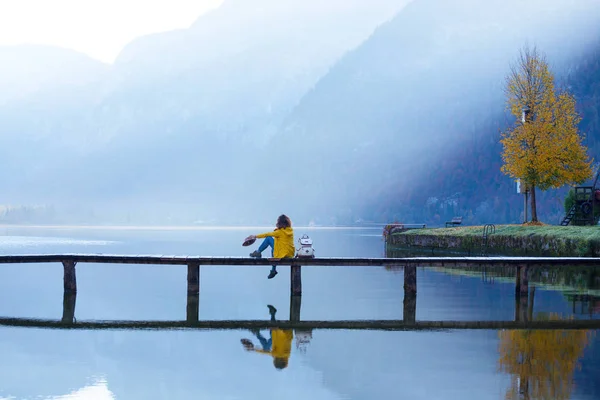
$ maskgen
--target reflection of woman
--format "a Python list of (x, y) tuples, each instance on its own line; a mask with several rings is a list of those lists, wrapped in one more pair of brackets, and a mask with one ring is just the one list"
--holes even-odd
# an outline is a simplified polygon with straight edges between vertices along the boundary
[[(293, 331), (274, 328), (270, 330), (270, 338), (268, 339), (263, 337), (259, 330), (252, 330), (253, 333), (257, 338), (261, 344), (262, 350), (255, 348), (252, 342), (248, 339), (242, 339), (241, 341), (247, 351), (253, 351), (264, 354), (270, 354), (273, 358), (273, 363), (276, 369), (283, 369), (287, 367), (291, 351), (293, 336)], [(276, 308), (270, 305), (268, 306), (271, 317), (271, 321), (276, 322), (275, 318)]]

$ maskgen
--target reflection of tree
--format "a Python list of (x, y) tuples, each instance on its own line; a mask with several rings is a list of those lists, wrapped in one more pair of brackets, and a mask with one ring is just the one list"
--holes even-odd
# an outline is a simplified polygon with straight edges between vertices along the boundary
[[(593, 333), (587, 330), (505, 330), (499, 332), (499, 351), (500, 355), (499, 366), (502, 371), (511, 374), (511, 385), (506, 394), (506, 399), (550, 399), (554, 400), (569, 399), (572, 388), (572, 380), (575, 369), (579, 367), (578, 361), (581, 356)], [(555, 320), (560, 319), (558, 315), (552, 315), (535, 318)]]

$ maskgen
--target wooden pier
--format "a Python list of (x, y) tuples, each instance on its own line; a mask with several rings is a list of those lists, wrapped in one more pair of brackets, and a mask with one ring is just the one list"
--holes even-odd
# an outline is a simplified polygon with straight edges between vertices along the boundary
[[(186, 328), (207, 329), (238, 329), (274, 326), (272, 321), (199, 321), (200, 266), (290, 266), (290, 321), (279, 321), (277, 326), (318, 329), (372, 329), (395, 330), (418, 329), (533, 329), (557, 329), (551, 328), (565, 325), (563, 320), (544, 323), (531, 321), (531, 306), (528, 302), (529, 284), (529, 272), (531, 268), (553, 266), (600, 266), (600, 258), (516, 257), (420, 257), (398, 258), (293, 258), (287, 259), (183, 256), (143, 255), (79, 254), (40, 254), (36, 255), (0, 255), (0, 264), (13, 263), (62, 263), (64, 271), (63, 315), (60, 321), (32, 320), (13, 318), (0, 318), (0, 325), (62, 327), (97, 329), (127, 328), (166, 329)], [(186, 321), (141, 321), (75, 322), (75, 308), (77, 289), (76, 266), (83, 263), (135, 264), (151, 264), (171, 266), (187, 266), (187, 296)], [(376, 267), (402, 267), (404, 271), (404, 285), (403, 320), (396, 321), (301, 321), (302, 267), (326, 266), (349, 267), (353, 266)], [(459, 267), (478, 266), (516, 267), (515, 286), (515, 321), (475, 321), (471, 322), (433, 321), (416, 321), (417, 267)], [(600, 321), (579, 322), (573, 326), (600, 328)]]
[[(259, 259), (251, 258), (187, 256), (86, 254), (36, 254), (31, 255), (0, 255), (0, 264), (13, 263), (62, 263), (64, 268), (64, 291), (69, 292), (77, 292), (76, 265), (82, 263), (135, 264), (174, 265), (187, 265), (188, 283), (188, 293), (198, 293), (200, 275), (199, 270), (201, 266), (291, 266), (291, 292), (295, 295), (301, 295), (302, 291), (301, 274), (301, 266), (326, 266), (347, 267), (351, 266), (380, 267), (454, 267), (477, 266), (518, 267), (526, 272), (530, 267), (566, 265), (587, 266), (600, 266), (600, 258), (528, 257), (418, 257), (396, 258), (295, 258), (281, 259), (263, 258)], [(526, 273), (519, 278), (527, 288)], [(409, 282), (407, 285), (416, 287), (416, 283)]]

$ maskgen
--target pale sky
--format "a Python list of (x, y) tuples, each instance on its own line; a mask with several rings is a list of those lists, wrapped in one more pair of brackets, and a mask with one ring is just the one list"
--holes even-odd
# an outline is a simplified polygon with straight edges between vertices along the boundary
[(0, 0), (0, 45), (31, 44), (55, 45), (76, 50), (102, 61), (112, 63), (122, 48), (133, 39), (146, 34), (188, 27), (202, 14), (220, 5), (224, 0), (65, 0)]

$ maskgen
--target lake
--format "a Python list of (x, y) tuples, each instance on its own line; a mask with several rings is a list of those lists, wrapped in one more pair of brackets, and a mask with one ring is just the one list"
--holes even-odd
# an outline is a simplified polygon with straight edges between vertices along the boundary
[[(293, 333), (282, 341), (291, 341), (291, 351), (283, 367), (268, 353), (247, 350), (240, 341), (248, 338), (255, 350), (262, 350), (261, 338), (268, 340), (270, 331), (226, 330), (61, 330), (2, 326), (0, 332), (0, 399), (363, 399), (386, 398), (427, 399), (600, 399), (600, 340), (597, 330), (452, 330), (420, 331), (320, 330)], [(245, 257), (258, 246), (241, 247), (243, 237), (273, 228), (212, 228), (188, 230), (175, 229), (27, 228), (1, 228), (0, 249), (1, 254), (78, 253), (186, 255)], [(76, 320), (186, 320), (186, 266), (79, 264), (77, 270)], [(366, 320), (403, 318), (403, 271), (377, 267), (304, 267), (301, 320)], [(470, 321), (515, 320), (515, 283), (503, 273), (418, 268), (417, 321)], [(290, 306), (289, 267), (279, 267), (279, 275), (267, 281), (268, 267), (213, 267), (200, 268), (199, 320), (269, 320), (269, 304), (277, 319), (288, 320)], [(63, 267), (59, 264), (0, 265), (0, 317), (60, 319), (63, 311)], [(546, 270), (536, 283), (531, 315), (532, 319), (600, 319), (600, 299), (595, 272), (551, 280), (557, 275)], [(313, 240), (317, 257), (384, 257), (385, 251), (380, 229), (350, 229), (296, 228), (296, 239), (306, 232)]]

